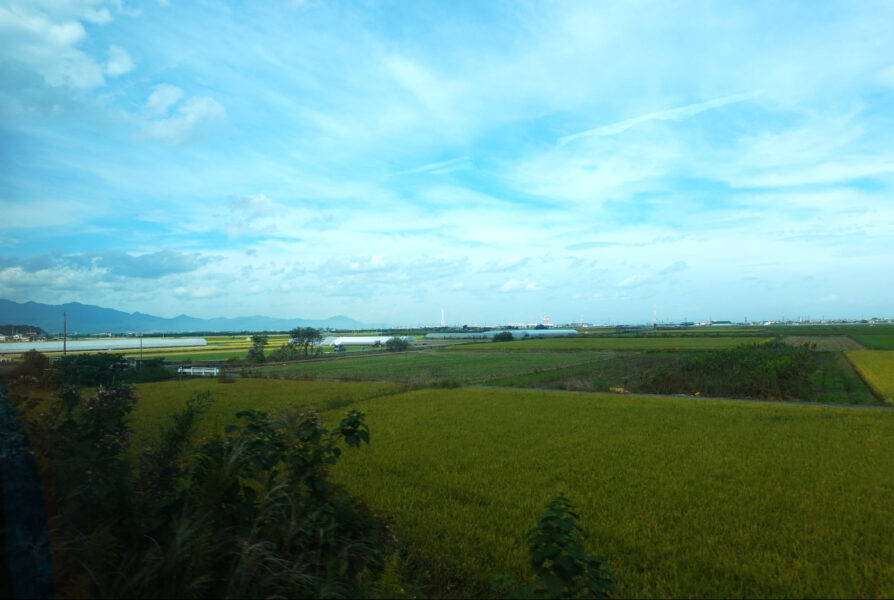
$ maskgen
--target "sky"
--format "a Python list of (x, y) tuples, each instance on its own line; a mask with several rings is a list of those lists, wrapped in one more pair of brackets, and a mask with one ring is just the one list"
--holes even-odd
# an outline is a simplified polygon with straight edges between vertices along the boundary
[(58, 304), (73, 301), (162, 316), (324, 318), (334, 315), (400, 326), (447, 324), (651, 322), (894, 317), (894, 6), (893, 2), (625, 1), (250, 1), (0, 0), (0, 298)]

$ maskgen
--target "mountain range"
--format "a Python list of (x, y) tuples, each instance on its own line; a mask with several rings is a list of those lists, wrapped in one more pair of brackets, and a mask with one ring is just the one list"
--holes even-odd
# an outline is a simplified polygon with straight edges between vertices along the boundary
[(365, 325), (342, 315), (321, 319), (308, 319), (300, 318), (286, 319), (257, 316), (203, 319), (182, 315), (171, 318), (165, 318), (138, 312), (132, 313), (74, 302), (60, 305), (51, 305), (32, 302), (19, 303), (0, 298), (0, 323), (23, 323), (37, 326), (50, 333), (61, 333), (63, 328), (63, 311), (67, 319), (67, 329), (70, 334), (115, 333), (159, 333), (269, 331), (286, 331), (298, 326), (326, 329), (364, 329)]

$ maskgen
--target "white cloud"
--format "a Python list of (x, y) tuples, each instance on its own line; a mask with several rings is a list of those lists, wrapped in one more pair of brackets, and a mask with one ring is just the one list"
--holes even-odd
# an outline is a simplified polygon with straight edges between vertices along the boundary
[(0, 7), (0, 36), (5, 40), (0, 46), (0, 58), (24, 65), (40, 74), (48, 85), (55, 86), (65, 85), (77, 88), (89, 88), (104, 84), (103, 68), (75, 46), (87, 36), (85, 30), (79, 22), (72, 20), (53, 22), (40, 13), (14, 6), (15, 7)]
[(192, 97), (179, 106), (171, 117), (148, 122), (144, 130), (148, 138), (162, 141), (173, 146), (178, 146), (205, 136), (211, 132), (215, 126), (226, 119), (226, 111), (220, 103), (209, 97)]
[(625, 278), (617, 283), (617, 287), (622, 288), (629, 288), (638, 286), (649, 281), (650, 277), (646, 275), (636, 274)]
[(117, 77), (132, 70), (134, 66), (132, 59), (124, 49), (115, 45), (111, 45), (108, 51), (108, 58), (105, 70), (106, 74), (111, 77)]
[(154, 116), (166, 116), (170, 108), (180, 100), (184, 95), (184, 91), (178, 87), (168, 84), (159, 84), (154, 87), (152, 92), (143, 106), (143, 110), (147, 113)]
[(87, 33), (81, 21), (96, 25), (104, 25), (113, 20), (111, 12), (103, 6), (101, 0), (75, 0), (58, 2), (36, 0), (31, 2), (10, 2), (0, 8), (0, 36), (4, 41), (0, 46), (0, 59), (20, 64), (42, 76), (46, 83), (55, 87), (64, 86), (85, 89), (93, 88), (105, 84), (104, 74), (116, 77), (132, 69), (133, 63), (125, 51), (114, 45), (110, 47), (108, 62), (103, 66), (78, 47), (87, 40)]
[(388, 268), (389, 264), (386, 255), (382, 254), (372, 256), (363, 254), (358, 254), (350, 259), (348, 263), (348, 271), (352, 273), (381, 271)]
[(499, 291), (504, 292), (531, 291), (538, 291), (542, 289), (540, 285), (533, 281), (527, 279), (521, 280), (510, 279), (500, 286)]
[(231, 237), (237, 237), (245, 235), (269, 235), (277, 233), (279, 223), (281, 223), (288, 209), (283, 204), (273, 201), (264, 194), (247, 195), (230, 199), (226, 215), (227, 219), (227, 234)]
[(174, 295), (181, 298), (202, 299), (212, 298), (220, 295), (221, 291), (216, 286), (205, 286), (193, 287), (179, 286), (173, 290)]

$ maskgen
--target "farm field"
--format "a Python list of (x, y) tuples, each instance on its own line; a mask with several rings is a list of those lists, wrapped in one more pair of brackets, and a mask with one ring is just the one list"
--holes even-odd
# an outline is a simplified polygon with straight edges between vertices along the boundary
[(448, 348), (453, 351), (481, 351), (485, 352), (526, 351), (565, 351), (608, 350), (697, 350), (722, 349), (750, 343), (759, 343), (768, 341), (772, 338), (736, 337), (653, 337), (576, 337), (520, 340), (508, 342), (488, 342)]
[[(661, 337), (695, 336), (699, 337), (739, 335), (750, 336), (766, 336), (768, 328), (760, 326), (741, 326), (737, 327), (699, 327), (664, 329), (636, 329), (634, 336)], [(601, 336), (632, 335), (628, 328), (587, 328), (578, 329), (579, 333), (588, 336)]]
[(894, 352), (873, 350), (848, 351), (846, 355), (868, 384), (873, 387), (878, 394), (883, 397), (886, 403), (894, 404)]
[(214, 402), (202, 424), (205, 431), (209, 431), (223, 424), (233, 422), (237, 411), (245, 409), (255, 409), (270, 412), (291, 408), (297, 408), (303, 411), (314, 411), (323, 412), (331, 410), (344, 411), (345, 407), (360, 400), (396, 393), (401, 390), (397, 385), (376, 383), (343, 383), (247, 379), (237, 379), (232, 383), (223, 383), (214, 378), (196, 378), (135, 385), (139, 400), (134, 410), (133, 417), (135, 436), (143, 438), (150, 437), (169, 416), (182, 408), (193, 394), (208, 391), (214, 395)]
[[(205, 349), (197, 349), (191, 352), (185, 352), (181, 349), (179, 352), (161, 353), (143, 353), (143, 359), (161, 358), (172, 361), (224, 361), (233, 358), (244, 358), (248, 350), (231, 350), (225, 349), (217, 351)], [(125, 355), (129, 358), (138, 358), (140, 353), (129, 352)]]
[[(695, 381), (690, 389), (668, 389), (662, 379), (662, 373), (679, 371), (685, 362), (697, 356), (696, 352), (650, 352), (615, 352), (603, 360), (597, 362), (549, 370), (543, 370), (490, 380), (489, 385), (525, 388), (536, 388), (590, 392), (606, 392), (613, 388), (620, 388), (634, 393), (673, 394), (683, 393), (689, 395), (704, 391)], [(866, 386), (854, 370), (852, 364), (839, 352), (823, 352), (818, 355), (818, 369), (809, 379), (813, 391), (811, 397), (801, 399), (827, 403), (850, 404), (878, 404), (878, 400)]]
[(894, 350), (894, 334), (873, 334), (869, 335), (857, 335), (852, 337), (867, 348), (879, 350)]
[[(491, 379), (535, 371), (603, 360), (609, 357), (610, 353), (585, 350), (576, 353), (543, 351), (520, 354), (503, 352), (497, 348), (500, 344), (492, 344), (476, 346), (469, 345), (453, 346), (440, 350), (399, 353), (383, 353), (377, 356), (291, 364), (259, 369), (263, 375), (279, 377), (309, 378), (314, 377), (337, 379), (384, 380), (415, 383), (425, 385), (440, 382), (452, 383), (471, 382), (485, 382)], [(482, 352), (479, 348), (489, 349), (495, 347), (489, 352)], [(475, 348), (472, 352), (462, 350)]]
[[(799, 400), (847, 404), (875, 404), (879, 402), (841, 352), (804, 350), (803, 346), (771, 343), (761, 340), (717, 349), (649, 350), (587, 350), (536, 350), (541, 341), (563, 342), (568, 340), (560, 339), (455, 346), (445, 349), (404, 353), (383, 353), (356, 359), (301, 362), (252, 369), (262, 376), (307, 379), (390, 381), (426, 386), (452, 387), (463, 384), (540, 388), (596, 392), (623, 390), (635, 393), (701, 395), (725, 397)], [(530, 344), (527, 351), (505, 350), (505, 346)], [(754, 380), (766, 380), (766, 385), (749, 385)], [(717, 338), (727, 345), (726, 338)], [(794, 361), (804, 362), (796, 367)]]
[(849, 336), (829, 335), (822, 336), (785, 336), (782, 341), (794, 346), (800, 346), (807, 345), (821, 351), (835, 351), (856, 350), (865, 349), (863, 345)]
[(351, 492), (394, 521), (396, 535), (427, 560), (434, 586), (431, 595), (473, 596), (485, 593), (492, 578), (501, 574), (524, 577), (527, 558), (523, 536), (551, 496), (564, 491), (577, 506), (589, 551), (606, 555), (615, 573), (619, 597), (891, 597), (894, 593), (894, 455), (888, 449), (894, 432), (894, 411), (828, 408), (687, 399), (502, 390), (459, 389), (414, 391), (360, 402), (371, 431), (371, 444), (360, 452), (347, 453), (333, 473)]

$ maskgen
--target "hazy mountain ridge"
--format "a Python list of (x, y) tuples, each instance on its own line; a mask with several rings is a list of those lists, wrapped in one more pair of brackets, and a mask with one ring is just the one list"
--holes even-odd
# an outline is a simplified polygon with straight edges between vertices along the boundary
[(365, 325), (347, 317), (339, 315), (323, 319), (306, 319), (302, 318), (284, 319), (258, 315), (241, 317), (201, 319), (182, 314), (172, 318), (165, 318), (138, 312), (132, 313), (75, 302), (58, 305), (49, 305), (30, 301), (23, 304), (0, 298), (0, 323), (26, 323), (35, 325), (51, 333), (60, 333), (63, 327), (62, 312), (66, 312), (69, 333), (170, 333), (200, 331), (218, 332), (237, 331), (288, 330), (297, 326), (308, 326), (317, 328), (362, 329)]

